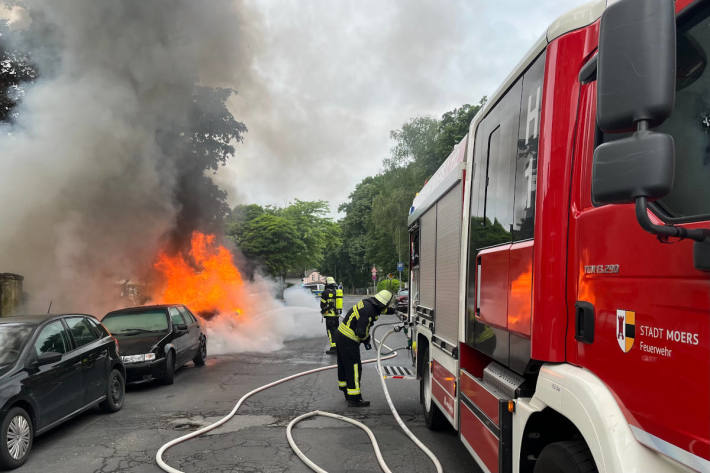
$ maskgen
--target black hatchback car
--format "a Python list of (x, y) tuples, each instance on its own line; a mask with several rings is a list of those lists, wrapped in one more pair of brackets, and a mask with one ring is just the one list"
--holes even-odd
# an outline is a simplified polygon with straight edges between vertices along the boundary
[(114, 336), (118, 338), (120, 344), (122, 359), (126, 368), (128, 382), (134, 382), (157, 379), (166, 384), (172, 384), (176, 370), (192, 360), (196, 366), (204, 366), (207, 353), (207, 340), (195, 316), (183, 305), (155, 305), (128, 308), (109, 312), (101, 321)]
[(110, 413), (122, 409), (125, 393), (125, 371), (118, 352), (117, 342), (96, 318), (79, 314), (59, 315), (21, 316), (0, 318), (0, 468), (9, 469), (19, 467), (28, 458), (35, 436), (43, 433), (76, 415), (98, 405)]

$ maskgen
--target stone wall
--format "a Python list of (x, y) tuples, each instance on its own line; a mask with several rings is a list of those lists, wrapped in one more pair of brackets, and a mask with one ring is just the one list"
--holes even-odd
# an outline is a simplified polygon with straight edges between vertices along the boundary
[(23, 283), (24, 277), (20, 275), (11, 273), (0, 273), (0, 316), (6, 316), (15, 315), (19, 309), (23, 301)]

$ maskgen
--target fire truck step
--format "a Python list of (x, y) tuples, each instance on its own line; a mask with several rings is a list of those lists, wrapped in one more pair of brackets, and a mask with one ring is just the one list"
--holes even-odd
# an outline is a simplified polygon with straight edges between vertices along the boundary
[(411, 368), (404, 366), (387, 365), (383, 365), (382, 368), (385, 373), (380, 373), (384, 378), (389, 379), (415, 379), (416, 377), (412, 372)]

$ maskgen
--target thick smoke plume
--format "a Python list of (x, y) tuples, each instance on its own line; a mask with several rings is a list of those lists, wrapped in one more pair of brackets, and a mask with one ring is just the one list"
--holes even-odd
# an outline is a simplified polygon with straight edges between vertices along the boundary
[(232, 86), (251, 60), (239, 3), (234, 0), (211, 0), (205, 3), (192, 0), (72, 0), (11, 2), (24, 10), (15, 38), (19, 48), (29, 51), (41, 77), (30, 86), (18, 109), (18, 121), (0, 128), (0, 272), (23, 273), (31, 311), (45, 311), (51, 299), (53, 311), (93, 311), (99, 315), (116, 304), (120, 279), (143, 278), (159, 248), (180, 247), (194, 229), (212, 231), (225, 210), (224, 193), (212, 183), (210, 175), (230, 157), (246, 130), (224, 107)]

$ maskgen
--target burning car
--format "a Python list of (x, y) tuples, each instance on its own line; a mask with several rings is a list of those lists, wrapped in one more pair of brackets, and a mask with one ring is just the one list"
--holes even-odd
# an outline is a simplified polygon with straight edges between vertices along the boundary
[(18, 468), (27, 460), (33, 444), (34, 437), (97, 405), (110, 413), (122, 409), (125, 393), (125, 372), (119, 355), (116, 341), (95, 318), (85, 315), (61, 315), (19, 316), (0, 319), (0, 469)]
[(128, 382), (136, 382), (154, 379), (160, 380), (164, 384), (173, 384), (175, 371), (190, 361), (199, 367), (205, 365), (207, 341), (195, 316), (184, 305), (153, 305), (127, 308), (109, 312), (101, 321), (115, 337), (119, 339), (122, 360), (126, 368)]

